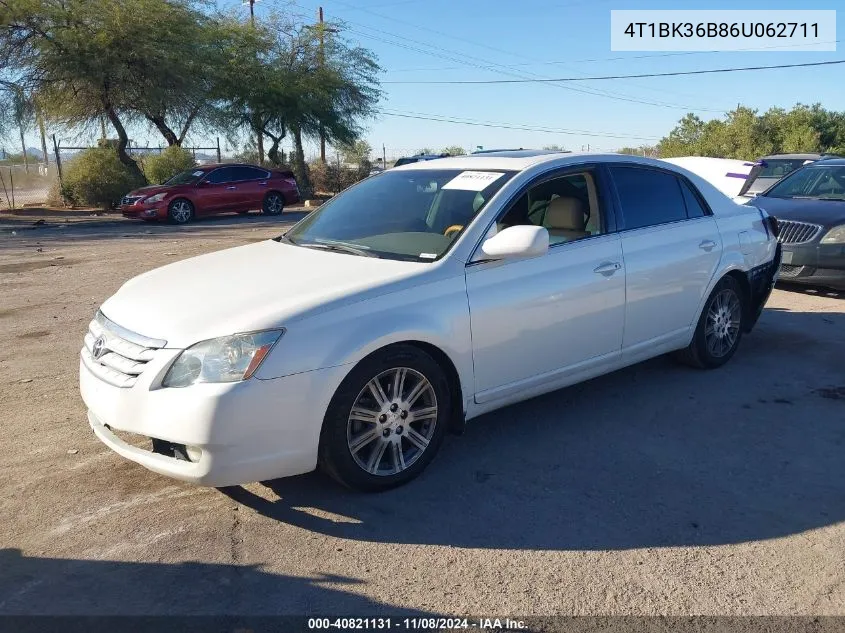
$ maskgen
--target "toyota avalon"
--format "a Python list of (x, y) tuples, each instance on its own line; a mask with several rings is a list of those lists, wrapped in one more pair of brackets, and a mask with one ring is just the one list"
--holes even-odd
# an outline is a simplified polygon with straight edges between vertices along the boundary
[(80, 361), (80, 389), (94, 434), (115, 452), (158, 473), (203, 485), (230, 485), (303, 473), (319, 467), (345, 485), (364, 490), (384, 489), (409, 481), (429, 465), (448, 431), (460, 432), (467, 421), (500, 407), (670, 352), (686, 364), (709, 369), (726, 364), (755, 323), (775, 281), (780, 258), (776, 222), (760, 209), (737, 205), (697, 175), (665, 162), (632, 156), (506, 151), (413, 163), (373, 176), (341, 193), (277, 238), (176, 262), (130, 279), (99, 308), (84, 338)]

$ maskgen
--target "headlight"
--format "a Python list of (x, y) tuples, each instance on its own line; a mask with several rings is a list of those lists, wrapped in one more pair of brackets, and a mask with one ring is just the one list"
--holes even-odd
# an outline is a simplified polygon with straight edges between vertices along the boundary
[(185, 387), (197, 383), (211, 383), (234, 382), (245, 380), (253, 375), (276, 342), (282, 337), (284, 329), (239, 334), (212, 339), (195, 344), (183, 351), (169, 369), (162, 383), (164, 387)]
[(838, 243), (845, 243), (845, 225), (841, 225), (831, 229), (826, 235), (822, 238), (821, 243), (825, 244)]
[(145, 199), (143, 202), (146, 204), (156, 203), (162, 201), (166, 197), (166, 193), (162, 192)]

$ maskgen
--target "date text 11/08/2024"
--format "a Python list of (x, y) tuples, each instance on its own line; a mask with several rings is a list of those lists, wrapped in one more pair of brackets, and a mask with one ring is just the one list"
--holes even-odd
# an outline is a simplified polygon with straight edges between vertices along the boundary
[(526, 626), (524, 621), (507, 618), (454, 618), (432, 617), (407, 618), (397, 619), (386, 617), (372, 617), (368, 618), (308, 618), (308, 630), (386, 630), (397, 629), (425, 631), (440, 630), (474, 629), (483, 630), (522, 630)]

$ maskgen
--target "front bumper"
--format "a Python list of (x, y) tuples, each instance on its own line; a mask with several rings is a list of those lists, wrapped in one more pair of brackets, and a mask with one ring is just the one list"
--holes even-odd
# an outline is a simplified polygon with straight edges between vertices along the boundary
[(140, 203), (129, 205), (121, 205), (120, 210), (123, 216), (129, 218), (135, 218), (148, 220), (163, 219), (167, 218), (167, 208), (165, 204), (161, 203), (156, 203), (151, 205), (147, 205)]
[(783, 260), (778, 280), (784, 281), (824, 285), (845, 286), (845, 244), (822, 244), (818, 242), (804, 244), (782, 244)]
[[(96, 436), (115, 452), (155, 472), (184, 481), (209, 486), (227, 486), (305, 473), (316, 468), (319, 437), (324, 415), (330, 399), (348, 369), (342, 366), (268, 380), (253, 378), (239, 383), (199, 384), (184, 388), (161, 388), (159, 380), (179, 350), (161, 349), (132, 388), (111, 386), (93, 374), (84, 363), (80, 361), (80, 391), (88, 410), (88, 422)], [(153, 452), (153, 445), (192, 447), (196, 462), (169, 452)], [(142, 447), (122, 437), (123, 432), (156, 440)]]

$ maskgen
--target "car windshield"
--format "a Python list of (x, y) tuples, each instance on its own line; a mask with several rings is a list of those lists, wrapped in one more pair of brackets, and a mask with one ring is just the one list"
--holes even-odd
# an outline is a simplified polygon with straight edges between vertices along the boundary
[(789, 174), (804, 165), (809, 159), (763, 159), (761, 168), (757, 176), (759, 178), (781, 178)]
[(441, 256), (492, 197), (516, 173), (505, 171), (464, 171), (452, 169), (391, 170), (367, 179), (331, 199), (285, 234), (284, 239), (300, 246), (345, 251), (351, 254), (417, 261), (431, 261)]
[(197, 182), (206, 173), (202, 170), (198, 170), (194, 169), (181, 172), (165, 182), (164, 185), (174, 185), (191, 184)]
[(781, 198), (807, 198), (845, 200), (845, 165), (812, 165), (796, 171), (773, 186), (765, 195), (766, 197)]

